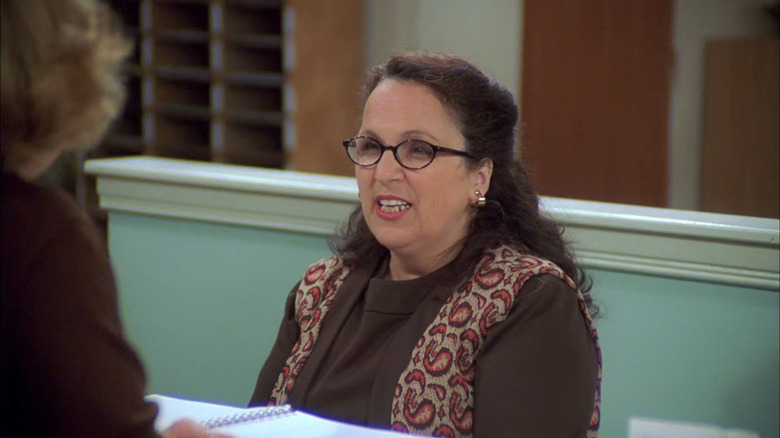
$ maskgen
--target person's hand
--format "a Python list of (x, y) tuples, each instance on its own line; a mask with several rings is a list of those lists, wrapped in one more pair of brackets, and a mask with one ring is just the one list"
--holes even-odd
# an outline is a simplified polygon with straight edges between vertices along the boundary
[(195, 422), (189, 419), (183, 419), (176, 422), (163, 431), (162, 434), (163, 438), (230, 438), (232, 436), (214, 432), (211, 432), (200, 426)]

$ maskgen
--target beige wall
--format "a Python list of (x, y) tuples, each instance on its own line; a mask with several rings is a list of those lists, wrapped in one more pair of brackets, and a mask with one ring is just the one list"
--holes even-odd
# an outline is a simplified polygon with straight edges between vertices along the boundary
[(366, 66), (370, 67), (382, 62), (394, 52), (401, 50), (412, 50), (416, 49), (456, 53), (467, 58), (504, 85), (518, 97), (519, 77), (520, 26), (522, 10), (522, 0), (445, 0), (366, 0)]

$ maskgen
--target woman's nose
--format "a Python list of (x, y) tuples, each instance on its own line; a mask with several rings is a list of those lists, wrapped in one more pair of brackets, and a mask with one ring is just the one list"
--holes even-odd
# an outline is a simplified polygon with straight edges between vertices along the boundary
[(398, 162), (391, 150), (386, 150), (380, 158), (379, 162), (376, 163), (375, 168), (375, 178), (382, 180), (390, 180), (399, 178), (403, 174), (403, 169)]

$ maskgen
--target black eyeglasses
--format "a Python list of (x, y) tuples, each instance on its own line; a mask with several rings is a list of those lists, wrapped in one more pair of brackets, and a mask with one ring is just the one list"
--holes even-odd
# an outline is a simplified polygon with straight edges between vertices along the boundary
[(441, 152), (473, 158), (475, 157), (467, 152), (434, 145), (422, 140), (410, 139), (404, 141), (395, 146), (382, 145), (379, 141), (367, 136), (358, 136), (342, 142), (351, 161), (362, 167), (369, 167), (378, 163), (386, 150), (391, 150), (399, 164), (405, 168), (414, 170), (421, 169), (432, 163), (437, 153)]

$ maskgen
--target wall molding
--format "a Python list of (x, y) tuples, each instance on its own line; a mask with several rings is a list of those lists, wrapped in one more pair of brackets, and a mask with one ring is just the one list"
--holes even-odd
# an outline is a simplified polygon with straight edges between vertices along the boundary
[[(357, 187), (354, 178), (144, 156), (91, 160), (85, 164), (86, 173), (96, 176), (101, 208), (112, 211), (271, 229), (327, 236), (339, 226), (358, 202)], [(565, 227), (565, 236), (572, 243), (580, 263), (585, 267), (668, 277), (779, 291), (780, 287), (780, 220), (555, 198), (542, 198), (542, 209)]]

